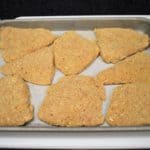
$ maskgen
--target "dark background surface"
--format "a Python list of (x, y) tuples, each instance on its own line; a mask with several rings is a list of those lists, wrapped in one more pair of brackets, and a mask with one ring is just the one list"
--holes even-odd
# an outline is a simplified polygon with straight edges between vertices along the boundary
[(100, 14), (104, 15), (117, 14), (124, 14), (122, 15), (129, 14), (150, 14), (150, 0), (0, 0), (0, 18), (3, 19), (8, 19), (17, 17), (22, 16), (41, 16), (62, 15), (96, 15)]

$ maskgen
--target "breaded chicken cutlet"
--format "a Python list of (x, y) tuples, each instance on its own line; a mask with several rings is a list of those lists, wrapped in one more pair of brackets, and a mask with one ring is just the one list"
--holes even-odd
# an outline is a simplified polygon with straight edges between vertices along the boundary
[(4, 64), (1, 68), (0, 66), (0, 72), (1, 72), (6, 75), (18, 75), (22, 77), (25, 80), (35, 84), (44, 85), (51, 84), (52, 79), (54, 75), (55, 70), (54, 65), (53, 54), (51, 48), (52, 47), (46, 47), (32, 53), (25, 56), (24, 57), (12, 62)]
[(150, 84), (150, 54), (146, 54), (145, 52), (140, 52), (118, 63), (111, 67), (100, 72), (97, 76), (97, 80), (98, 80), (100, 84), (103, 83), (107, 85), (112, 84), (132, 83), (135, 82), (149, 82)]
[(7, 76), (0, 79), (0, 126), (19, 126), (24, 124), (29, 121), (33, 118), (33, 108), (29, 100), (30, 97), (28, 88), (24, 81), (20, 78), (16, 76)]
[(99, 53), (99, 49), (96, 44), (95, 42), (88, 40), (82, 37), (75, 32), (73, 31), (69, 31), (65, 33), (60, 37), (56, 39), (52, 47), (54, 52), (55, 60), (56, 67), (60, 70), (66, 75), (70, 75), (79, 73), (84, 69), (97, 57)]
[(108, 63), (115, 63), (125, 58), (130, 55), (143, 50), (149, 45), (149, 36), (145, 34), (137, 32), (132, 29), (124, 28), (104, 28), (100, 29), (95, 29), (95, 31), (97, 42), (100, 48), (100, 54), (104, 61)]
[(85, 76), (79, 76), (73, 75), (75, 76), (68, 76), (64, 77), (57, 83), (49, 87), (48, 90), (47, 94), (39, 110), (39, 114), (38, 115), (40, 119), (41, 120), (51, 125), (66, 126), (94, 126), (102, 124), (104, 120), (104, 118), (102, 114), (102, 106), (104, 95), (104, 90), (102, 85), (100, 86), (97, 85), (95, 80), (91, 77)]
[(118, 87), (114, 90), (111, 98), (110, 105), (108, 109), (108, 111), (106, 115), (106, 122), (112, 126), (135, 126), (146, 125), (150, 125), (150, 84), (148, 83), (133, 83), (131, 84), (125, 84)]
[(3, 57), (6, 62), (10, 62), (15, 60), (21, 58), (26, 55), (37, 50), (50, 44), (54, 41), (56, 37), (48, 30), (41, 28), (31, 29), (33, 28), (24, 28), (6, 27), (2, 27), (0, 30), (0, 47), (3, 51), (2, 50), (2, 55)]

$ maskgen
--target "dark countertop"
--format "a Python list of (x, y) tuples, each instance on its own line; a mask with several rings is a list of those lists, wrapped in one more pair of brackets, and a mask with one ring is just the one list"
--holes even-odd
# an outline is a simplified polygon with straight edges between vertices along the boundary
[(100, 14), (104, 15), (119, 14), (125, 15), (130, 14), (150, 14), (150, 0), (1, 0), (0, 3), (0, 17), (1, 19), (5, 19), (14, 18), (20, 16), (42, 16), (61, 15), (96, 15)]

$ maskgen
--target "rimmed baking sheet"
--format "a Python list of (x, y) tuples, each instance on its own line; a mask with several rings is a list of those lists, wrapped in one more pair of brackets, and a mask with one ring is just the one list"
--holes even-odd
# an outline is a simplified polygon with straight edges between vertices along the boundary
[[(69, 30), (75, 30), (82, 36), (86, 38), (93, 39), (95, 38), (93, 31), (94, 28), (113, 27), (117, 27), (132, 28), (137, 31), (146, 33), (150, 35), (150, 20), (145, 18), (125, 17), (110, 17), (88, 16), (65, 17), (61, 16), (63, 17), (53, 17), (45, 19), (44, 18), (28, 19), (10, 20), (6, 20), (0, 21), (0, 26), (13, 26), (23, 28), (28, 28), (30, 27), (35, 28), (40, 27), (50, 29), (52, 30), (54, 34), (60, 35)], [(150, 126), (130, 127), (114, 127), (108, 126), (105, 122), (104, 125), (103, 125), (96, 127), (72, 127), (74, 128), (63, 127), (51, 126), (39, 120), (37, 116), (38, 109), (45, 95), (46, 90), (48, 86), (40, 86), (29, 83), (28, 84), (30, 89), (31, 97), (31, 101), (34, 107), (34, 120), (24, 126), (18, 127), (0, 127), (0, 131), (146, 131), (150, 130)], [(100, 57), (98, 57), (88, 68), (84, 70), (81, 74), (92, 76), (94, 76), (99, 72), (104, 69), (109, 67), (113, 65), (104, 63)], [(106, 99), (103, 106), (103, 113), (105, 114), (109, 103), (109, 99), (111, 95), (112, 91), (115, 86), (105, 86), (106, 92)], [(56, 70), (55, 76), (53, 82), (54, 83), (55, 83), (63, 76), (64, 76), (60, 71)], [(0, 65), (4, 65), (4, 62), (0, 56)], [(150, 52), (150, 49), (148, 49), (147, 52)], [(0, 74), (1, 77), (3, 75), (1, 74)]]

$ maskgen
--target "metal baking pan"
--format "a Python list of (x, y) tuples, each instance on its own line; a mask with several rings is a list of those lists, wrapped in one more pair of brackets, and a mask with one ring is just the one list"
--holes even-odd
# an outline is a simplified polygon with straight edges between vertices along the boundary
[[(150, 20), (145, 18), (139, 17), (111, 17), (89, 16), (71, 16), (69, 17), (63, 16), (60, 17), (38, 18), (23, 19), (13, 20), (1, 20), (0, 23), (0, 27), (5, 26), (11, 26), (23, 28), (36, 28), (40, 27), (49, 29), (53, 31), (54, 33), (59, 35), (68, 30), (75, 30), (80, 34), (85, 37), (91, 39), (95, 38), (94, 36), (93, 29), (95, 28), (114, 27), (133, 28), (133, 29), (150, 35)], [(45, 92), (47, 88), (47, 86), (39, 86), (29, 83), (28, 83), (31, 94), (31, 101), (35, 109), (34, 114), (34, 120), (29, 123), (23, 126), (19, 127), (0, 127), (0, 131), (72, 131), (70, 132), (77, 131), (100, 131), (98, 132), (107, 131), (150, 131), (150, 126), (130, 127), (112, 127), (106, 124), (96, 127), (75, 127), (71, 128), (65, 127), (50, 126), (40, 121), (37, 116), (38, 109), (45, 95)], [(112, 65), (112, 64), (107, 65), (99, 58), (97, 58), (88, 68), (81, 73), (82, 74), (94, 76), (100, 71)], [(109, 102), (109, 98), (111, 94), (114, 87), (115, 86), (106, 86), (106, 100), (104, 103), (103, 108), (103, 112), (105, 115)], [(63, 74), (57, 70), (54, 79), (53, 83), (57, 82), (58, 78), (59, 78), (64, 75)], [(1, 57), (0, 58), (0, 66), (4, 63)], [(150, 48), (149, 50), (146, 51), (150, 51)]]

